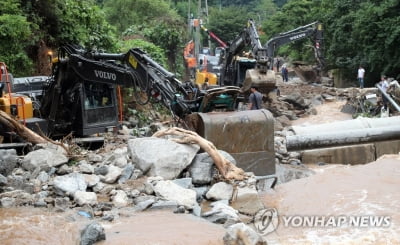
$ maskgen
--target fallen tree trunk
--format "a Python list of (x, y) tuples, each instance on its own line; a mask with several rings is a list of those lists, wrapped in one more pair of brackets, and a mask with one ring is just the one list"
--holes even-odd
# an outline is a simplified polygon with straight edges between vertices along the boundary
[(44, 138), (34, 132), (30, 129), (26, 127), (11, 117), (6, 113), (5, 112), (0, 110), (0, 124), (1, 124), (6, 128), (11, 129), (9, 130), (14, 131), (25, 140), (34, 144), (47, 143), (48, 141)]
[(198, 144), (202, 149), (208, 153), (213, 160), (216, 166), (220, 173), (225, 179), (230, 180), (242, 180), (246, 178), (245, 173), (242, 169), (237, 167), (222, 156), (212, 142), (209, 141), (200, 136), (195, 132), (187, 130), (180, 128), (174, 127), (170, 128), (156, 132), (153, 136), (156, 137), (160, 137), (170, 135), (180, 136), (182, 138), (176, 138), (172, 140), (178, 143), (193, 144)]

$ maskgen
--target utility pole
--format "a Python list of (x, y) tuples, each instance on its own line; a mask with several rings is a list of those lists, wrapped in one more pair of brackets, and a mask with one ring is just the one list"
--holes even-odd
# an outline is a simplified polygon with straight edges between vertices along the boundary
[(192, 25), (191, 22), (191, 8), (190, 10), (191, 6), (191, 0), (189, 0), (188, 7), (188, 34), (190, 39), (192, 27), (190, 26)]
[[(195, 44), (195, 55), (197, 59), (198, 59), (200, 52), (200, 33), (201, 15), (201, 0), (198, 0), (198, 9), (197, 24), (194, 26), (195, 30), (195, 36), (194, 40)], [(198, 63), (198, 60), (197, 61)]]
[[(212, 50), (213, 50), (211, 44), (212, 46), (211, 42), (211, 39), (209, 35), (207, 35), (208, 42), (208, 46), (212, 55), (216, 55), (215, 54)], [(205, 0), (206, 16), (206, 21), (207, 27), (209, 22), (208, 15), (208, 2), (209, 1)]]

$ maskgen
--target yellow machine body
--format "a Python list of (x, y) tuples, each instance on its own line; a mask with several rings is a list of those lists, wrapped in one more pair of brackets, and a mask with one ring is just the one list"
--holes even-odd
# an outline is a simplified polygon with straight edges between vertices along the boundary
[(208, 72), (201, 71), (197, 70), (196, 74), (195, 78), (196, 77), (195, 83), (199, 85), (200, 87), (207, 81), (209, 86), (216, 85), (218, 85), (218, 78), (216, 74)]
[[(8, 114), (14, 116), (17, 120), (21, 120), (28, 119), (33, 117), (33, 109), (32, 100), (28, 97), (24, 95), (18, 94), (12, 94), (6, 93), (1, 97), (0, 98), (0, 110), (4, 111)], [(10, 97), (11, 95), (11, 99), (10, 101)]]

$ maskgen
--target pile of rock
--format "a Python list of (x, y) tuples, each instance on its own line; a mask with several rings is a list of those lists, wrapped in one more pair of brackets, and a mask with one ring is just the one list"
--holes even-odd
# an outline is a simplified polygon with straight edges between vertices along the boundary
[[(120, 209), (136, 212), (151, 209), (171, 208), (178, 213), (189, 212), (215, 223), (222, 224), (227, 227), (242, 222), (244, 215), (249, 219), (260, 209), (264, 207), (258, 196), (255, 176), (248, 172), (246, 181), (224, 182), (219, 180), (218, 172), (207, 153), (199, 153), (199, 146), (180, 144), (166, 139), (150, 137), (140, 138), (130, 139), (126, 145), (105, 153), (89, 152), (79, 161), (69, 159), (63, 149), (54, 145), (46, 145), (22, 157), (18, 157), (15, 150), (0, 150), (0, 207), (29, 206), (48, 208), (57, 211), (65, 211), (72, 209), (85, 212), (88, 216), (110, 221), (118, 218)], [(234, 159), (227, 153), (220, 151), (224, 156), (234, 163)]]

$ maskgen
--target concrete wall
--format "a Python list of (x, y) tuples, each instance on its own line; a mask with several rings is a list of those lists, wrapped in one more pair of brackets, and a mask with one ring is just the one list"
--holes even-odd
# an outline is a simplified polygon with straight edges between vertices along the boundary
[(314, 164), (322, 162), (325, 163), (352, 164), (350, 165), (359, 164), (363, 164), (375, 161), (376, 159), (385, 154), (398, 154), (400, 151), (400, 140), (391, 140), (393, 141), (374, 142), (374, 143), (355, 145), (346, 146), (323, 148), (319, 149), (307, 150), (302, 152), (302, 162), (305, 164)]

